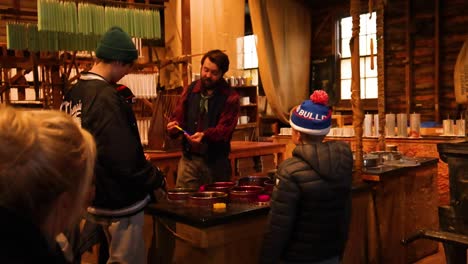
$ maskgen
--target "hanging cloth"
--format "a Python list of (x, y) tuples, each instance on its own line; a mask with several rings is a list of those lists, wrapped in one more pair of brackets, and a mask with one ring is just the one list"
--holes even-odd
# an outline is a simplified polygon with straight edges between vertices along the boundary
[(458, 55), (454, 69), (454, 86), (456, 102), (459, 104), (463, 104), (468, 102), (468, 44), (468, 38), (464, 43)]

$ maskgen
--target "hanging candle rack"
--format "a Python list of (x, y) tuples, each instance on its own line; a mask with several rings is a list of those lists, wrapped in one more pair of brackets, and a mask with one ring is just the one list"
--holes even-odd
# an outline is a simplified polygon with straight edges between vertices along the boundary
[(68, 1), (50, 0), (37, 0), (38, 6), (38, 27), (39, 31), (48, 30), (46, 31), (77, 33), (88, 34), (101, 35), (109, 28), (113, 26), (119, 26), (131, 36), (146, 39), (161, 39), (161, 20), (159, 9), (150, 9), (126, 8), (111, 6), (103, 6), (87, 3), (77, 3)]
[[(100, 38), (111, 26), (119, 26), (131, 36), (140, 39), (154, 39), (159, 40), (162, 36), (160, 11), (165, 6), (161, 5), (132, 3), (113, 1), (91, 0), (83, 1), (72, 0), (68, 1), (50, 0), (37, 0), (38, 12), (38, 24), (31, 24), (11, 22), (6, 24), (7, 32), (7, 48), (12, 49), (38, 51), (59, 51), (63, 50), (94, 51)], [(145, 9), (135, 8), (136, 7), (145, 7)], [(132, 6), (129, 8), (120, 6)]]

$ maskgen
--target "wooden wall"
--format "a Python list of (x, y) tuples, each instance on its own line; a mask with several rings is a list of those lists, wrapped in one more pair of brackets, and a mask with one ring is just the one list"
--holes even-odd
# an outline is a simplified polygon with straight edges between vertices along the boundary
[[(418, 112), (422, 114), (422, 121), (438, 121), (449, 117), (453, 119), (460, 116), (461, 112), (466, 106), (457, 105), (455, 101), (453, 82), (453, 71), (457, 56), (464, 42), (468, 37), (468, 0), (452, 0), (448, 1), (436, 0), (392, 0), (385, 3), (384, 9), (378, 12), (384, 16), (383, 37), (378, 42), (383, 41), (385, 53), (384, 60), (385, 100), (386, 112), (401, 113), (407, 113)], [(334, 2), (333, 6), (316, 7), (311, 9), (313, 22), (313, 38), (311, 46), (313, 56), (326, 56), (334, 54), (335, 38), (337, 28), (335, 23), (342, 17), (349, 16), (349, 1), (345, 0), (339, 3)], [(369, 11), (367, 1), (362, 1), (362, 13)], [(340, 109), (350, 109), (349, 105), (341, 103)], [(377, 109), (374, 101), (375, 106), (367, 109)], [(374, 11), (377, 6), (374, 2)]]
[[(401, 113), (407, 113), (418, 112), (422, 114), (422, 121), (438, 121), (449, 116), (453, 119), (460, 116), (461, 111), (468, 107), (455, 104), (453, 81), (453, 69), (459, 51), (468, 35), (468, 0), (385, 0), (384, 9), (377, 12), (383, 16), (383, 39), (378, 39), (378, 43), (384, 43), (384, 69), (383, 74), (386, 112)], [(317, 1), (308, 1), (311, 7), (312, 25), (312, 41), (311, 45), (313, 57), (323, 57), (335, 54), (336, 39), (337, 31), (336, 22), (340, 17), (349, 16), (349, 0), (339, 0)], [(36, 0), (5, 0), (0, 2), (0, 11), (12, 8), (19, 8), (23, 13), (19, 20), (36, 20), (35, 16), (27, 16), (36, 10)], [(16, 16), (0, 14), (0, 44), (6, 42), (5, 22), (14, 20)], [(375, 99), (368, 104), (364, 102), (365, 110), (377, 110)], [(362, 13), (369, 11), (367, 0), (361, 0)], [(349, 104), (341, 103), (336, 109), (347, 111), (351, 109)], [(376, 2), (384, 0), (374, 0), (374, 11), (378, 6)]]

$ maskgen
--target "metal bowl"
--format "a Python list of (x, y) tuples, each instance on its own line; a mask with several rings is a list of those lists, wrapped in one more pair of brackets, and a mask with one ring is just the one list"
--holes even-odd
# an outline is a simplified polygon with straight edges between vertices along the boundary
[(229, 193), (229, 197), (231, 202), (236, 203), (248, 203), (257, 202), (258, 200), (258, 195), (262, 193), (264, 189), (263, 187), (259, 186), (251, 186), (246, 185), (242, 186), (237, 186), (231, 189)]
[(202, 191), (208, 191), (223, 192), (228, 193), (231, 188), (235, 186), (235, 183), (233, 182), (214, 182), (216, 183), (208, 184), (204, 185), (201, 187)]
[(190, 195), (189, 196), (187, 201), (190, 206), (211, 206), (215, 203), (226, 203), (228, 195), (228, 194), (224, 192), (205, 191), (203, 192), (197, 192)]
[(186, 201), (190, 195), (196, 192), (196, 189), (188, 188), (176, 188), (172, 189), (169, 189), (167, 192), (167, 200), (170, 201), (178, 202), (181, 201)]

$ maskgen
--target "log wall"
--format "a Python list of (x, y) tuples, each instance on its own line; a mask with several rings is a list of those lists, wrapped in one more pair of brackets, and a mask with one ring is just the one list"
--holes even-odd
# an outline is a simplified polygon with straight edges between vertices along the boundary
[[(468, 37), (468, 2), (464, 0), (452, 0), (448, 1), (436, 0), (429, 1), (423, 0), (394, 0), (385, 2), (383, 13), (385, 14), (383, 32), (377, 33), (384, 38), (378, 39), (378, 43), (384, 42), (384, 74), (385, 104), (386, 112), (401, 113), (420, 112), (422, 121), (438, 121), (449, 117), (453, 119), (459, 118), (461, 113), (467, 106), (457, 105), (455, 101), (453, 78), (453, 71), (457, 56), (464, 42)], [(311, 9), (313, 24), (312, 57), (334, 55), (333, 40), (337, 30), (336, 23), (341, 17), (349, 16), (349, 0), (329, 6)], [(366, 1), (362, 1), (362, 13), (369, 11)], [(341, 102), (338, 108), (346, 110), (351, 108), (346, 104)], [(374, 11), (383, 12), (375, 9), (378, 5), (374, 4)], [(327, 21), (325, 26), (321, 25), (323, 21)], [(366, 109), (376, 109), (376, 107)]]

